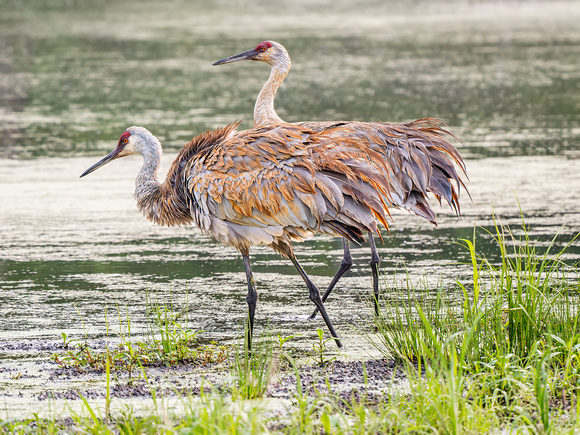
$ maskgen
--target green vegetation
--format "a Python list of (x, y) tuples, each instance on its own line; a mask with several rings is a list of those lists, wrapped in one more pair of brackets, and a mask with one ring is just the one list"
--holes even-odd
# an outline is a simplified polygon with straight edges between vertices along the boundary
[(431, 299), (426, 288), (417, 288), (408, 282), (407, 299), (401, 304), (392, 300), (384, 302), (382, 314), (375, 320), (378, 335), (366, 337), (387, 357), (393, 357), (405, 362), (412, 396), (397, 397), (394, 392), (390, 399), (408, 426), (400, 428), (405, 431), (414, 425), (440, 432), (487, 431), (500, 428), (545, 433), (579, 428), (578, 418), (580, 385), (580, 342), (578, 269), (567, 265), (562, 260), (565, 250), (552, 254), (554, 239), (543, 254), (539, 254), (529, 239), (528, 230), (523, 221), (520, 236), (516, 237), (510, 229), (497, 224), (493, 234), (502, 262), (497, 266), (476, 253), (475, 239), (460, 241), (471, 255), (473, 270), (470, 286), (458, 283), (462, 298), (441, 287)]
[[(104, 417), (85, 400), (83, 414), (73, 414), (70, 422), (36, 417), (26, 421), (6, 421), (0, 424), (0, 433), (166, 433), (219, 434), (256, 433), (352, 434), (409, 432), (416, 433), (577, 433), (580, 429), (580, 344), (578, 267), (568, 265), (563, 261), (565, 250), (553, 253), (553, 242), (541, 253), (533, 246), (524, 222), (518, 235), (498, 223), (494, 232), (482, 234), (495, 239), (500, 261), (493, 262), (477, 253), (475, 232), (473, 239), (459, 242), (471, 255), (472, 278), (469, 284), (458, 282), (455, 289), (445, 288), (431, 289), (424, 283), (413, 284), (408, 279), (407, 288), (390, 291), (391, 298), (383, 300), (380, 314), (362, 335), (388, 358), (398, 360), (403, 379), (384, 379), (389, 391), (380, 396), (369, 394), (365, 387), (347, 399), (330, 386), (325, 392), (304, 389), (296, 354), (291, 355), (282, 348), (292, 337), (274, 339), (269, 335), (256, 341), (251, 354), (240, 344), (229, 357), (230, 389), (218, 389), (208, 385), (196, 396), (182, 398), (186, 411), (174, 414), (154, 399), (157, 408), (145, 415), (129, 410), (111, 413), (109, 392)], [(143, 353), (167, 364), (178, 361), (193, 361), (191, 344), (196, 335), (180, 325), (180, 319), (170, 307), (158, 306), (153, 310), (151, 336)], [(266, 390), (274, 377), (292, 373), (296, 381), (295, 394), (282, 408), (274, 408)], [(335, 359), (326, 347), (327, 341), (320, 329), (312, 352), (301, 357), (316, 366), (322, 378)], [(64, 345), (74, 348), (64, 353), (71, 368), (88, 364), (90, 352), (63, 336)], [(107, 349), (111, 356), (107, 368), (130, 370), (131, 364), (114, 358), (120, 351)], [(125, 349), (140, 347), (125, 339)], [(397, 294), (406, 296), (403, 301), (394, 301)], [(138, 362), (143, 365), (147, 360), (140, 356)]]
[[(63, 354), (53, 354), (53, 360), (63, 368), (74, 368), (80, 371), (88, 369), (102, 371), (108, 369), (128, 371), (129, 375), (137, 368), (150, 365), (164, 365), (168, 366), (184, 363), (202, 365), (225, 361), (228, 356), (228, 348), (213, 342), (204, 346), (198, 343), (199, 332), (191, 331), (187, 326), (187, 304), (182, 311), (175, 311), (172, 303), (168, 304), (151, 301), (149, 294), (147, 300), (147, 334), (144, 341), (134, 341), (131, 336), (131, 321), (128, 315), (124, 324), (120, 310), (118, 339), (119, 343), (112, 347), (107, 346), (106, 350), (99, 350), (92, 348), (86, 339), (82, 342), (70, 339), (63, 333), (63, 348), (68, 350)], [(111, 335), (107, 327), (108, 336)]]
[(247, 324), (244, 333), (243, 345), (238, 345), (233, 353), (233, 361), (230, 361), (230, 371), (232, 379), (232, 395), (234, 398), (249, 399), (255, 399), (263, 396), (267, 389), (273, 376), (276, 360), (274, 352), (275, 346), (275, 342), (271, 336), (267, 335), (258, 340), (253, 341), (252, 350), (248, 349), (248, 333)]
[(337, 359), (338, 355), (338, 350), (329, 351), (327, 344), (331, 343), (334, 344), (334, 337), (324, 338), (324, 330), (321, 328), (317, 328), (317, 335), (318, 341), (313, 343), (312, 347), (312, 351), (310, 351), (309, 355), (311, 359), (314, 363), (320, 367), (324, 367), (327, 366)]

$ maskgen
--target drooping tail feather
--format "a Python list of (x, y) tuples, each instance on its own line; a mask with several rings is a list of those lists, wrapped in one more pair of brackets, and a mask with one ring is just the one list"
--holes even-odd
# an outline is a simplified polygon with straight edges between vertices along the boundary
[[(387, 206), (386, 211), (379, 211), (378, 216), (389, 216), (388, 207), (403, 208), (436, 224), (436, 217), (428, 202), (428, 194), (431, 193), (440, 201), (442, 197), (456, 213), (460, 214), (459, 201), (460, 186), (466, 187), (457, 171), (456, 166), (465, 174), (465, 165), (458, 151), (446, 138), (456, 138), (444, 128), (441, 121), (431, 118), (424, 118), (405, 124), (369, 123), (355, 122), (336, 124), (322, 131), (322, 135), (332, 139), (337, 147), (357, 155), (352, 159), (357, 162), (342, 161), (350, 169), (346, 176), (349, 180), (353, 179), (352, 173), (356, 174), (357, 180), (373, 185), (372, 189), (377, 189)], [(332, 153), (325, 152), (321, 158), (328, 162), (332, 159)], [(376, 218), (386, 226), (386, 219)]]

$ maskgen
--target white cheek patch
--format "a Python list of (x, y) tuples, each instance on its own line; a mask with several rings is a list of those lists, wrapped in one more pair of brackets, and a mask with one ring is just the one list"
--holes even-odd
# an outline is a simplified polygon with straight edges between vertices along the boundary
[(135, 145), (135, 144), (130, 141), (128, 142), (123, 149), (119, 154), (120, 156), (124, 156), (131, 155), (137, 153), (137, 151)]

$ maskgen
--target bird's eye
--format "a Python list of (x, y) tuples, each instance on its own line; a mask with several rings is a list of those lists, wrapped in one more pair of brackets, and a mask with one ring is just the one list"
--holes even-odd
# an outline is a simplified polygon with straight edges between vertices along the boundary
[(260, 52), (265, 52), (268, 48), (268, 47), (264, 45), (265, 46), (262, 46), (260, 50), (262, 51)]
[(127, 144), (128, 143), (128, 139), (124, 138), (122, 141), (123, 144)]

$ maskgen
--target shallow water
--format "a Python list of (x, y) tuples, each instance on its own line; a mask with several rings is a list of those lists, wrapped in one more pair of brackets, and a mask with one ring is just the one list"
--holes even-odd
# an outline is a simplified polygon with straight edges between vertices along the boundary
[[(106, 334), (105, 308), (114, 331), (119, 312), (128, 312), (136, 336), (144, 331), (146, 295), (189, 308), (189, 327), (204, 330), (203, 339), (226, 342), (237, 337), (246, 314), (244, 266), (237, 251), (220, 246), (194, 228), (160, 228), (148, 222), (137, 212), (132, 196), (134, 177), (141, 163), (137, 157), (113, 163), (79, 181), (78, 175), (110, 150), (128, 125), (144, 125), (160, 138), (166, 152), (162, 166), (167, 169), (177, 150), (195, 134), (244, 117), (242, 128), (250, 127), (254, 99), (269, 70), (264, 64), (250, 63), (211, 67), (213, 61), (250, 48), (267, 37), (285, 44), (292, 56), (294, 66), (276, 101), (279, 114), (288, 121), (350, 119), (399, 122), (427, 116), (443, 118), (462, 142), (460, 153), (466, 158), (470, 196), (461, 194), (462, 219), (434, 203), (440, 225), (436, 228), (409, 214), (394, 210), (391, 231), (380, 246), (383, 290), (389, 289), (394, 274), (448, 284), (469, 274), (467, 253), (455, 242), (472, 236), (474, 226), (492, 227), (492, 213), (516, 229), (520, 222), (519, 200), (533, 239), (541, 249), (560, 231), (556, 247), (563, 247), (580, 229), (580, 27), (580, 6), (575, 2), (492, 3), (422, 2), (403, 7), (396, 2), (366, 2), (353, 8), (349, 2), (322, 2), (293, 6), (269, 1), (256, 10), (244, 3), (206, 5), (201, 2), (173, 2), (162, 7), (151, 4), (93, 2), (91, 6), (67, 6), (55, 0), (45, 7), (0, 2), (0, 281), (0, 353), (6, 367), (45, 358), (47, 353), (18, 344), (58, 342), (62, 331), (73, 337), (101, 338)], [(282, 335), (302, 334), (296, 345), (309, 347), (322, 320), (306, 321), (312, 307), (303, 283), (289, 262), (258, 246), (250, 253), (260, 297), (256, 319), (259, 331), (269, 326)], [(355, 264), (326, 305), (345, 344), (344, 358), (373, 355), (373, 349), (352, 328), (366, 323), (370, 282), (368, 246), (352, 248)], [(300, 261), (322, 289), (340, 264), (343, 244), (337, 238), (317, 237), (295, 247)], [(480, 232), (476, 242), (481, 253), (496, 256), (491, 241)], [(568, 249), (567, 261), (578, 262), (580, 250), (577, 242)], [(7, 393), (15, 383), (8, 383), (3, 388)]]

